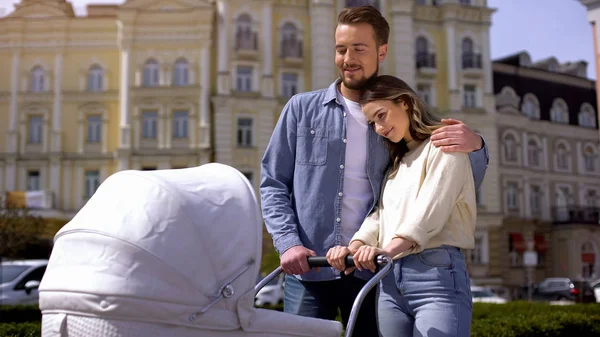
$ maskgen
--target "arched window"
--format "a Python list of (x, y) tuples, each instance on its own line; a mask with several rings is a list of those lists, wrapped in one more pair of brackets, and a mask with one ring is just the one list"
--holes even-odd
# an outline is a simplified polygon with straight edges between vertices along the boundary
[(41, 92), (45, 91), (45, 70), (40, 66), (36, 66), (32, 69), (31, 73), (30, 84), (30, 91), (35, 92)]
[(511, 162), (516, 162), (518, 159), (517, 141), (514, 136), (515, 135), (510, 134), (507, 134), (504, 139), (504, 150), (505, 160)]
[(101, 66), (100, 66), (96, 64), (89, 69), (88, 74), (88, 80), (87, 87), (88, 91), (95, 92), (102, 91), (103, 89), (103, 80), (104, 72)]
[(189, 64), (187, 60), (182, 57), (175, 62), (173, 74), (173, 86), (187, 86), (189, 83)]
[(146, 61), (144, 66), (143, 81), (143, 85), (146, 87), (153, 87), (159, 85), (159, 63), (154, 59), (150, 59)]

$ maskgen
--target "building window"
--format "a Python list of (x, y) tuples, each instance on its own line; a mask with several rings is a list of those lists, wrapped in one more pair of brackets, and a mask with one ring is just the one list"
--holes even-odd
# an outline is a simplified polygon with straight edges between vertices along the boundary
[(283, 73), (282, 76), (282, 96), (285, 97), (291, 97), (295, 95), (297, 93), (298, 89), (298, 74), (294, 73)]
[(551, 117), (552, 121), (559, 123), (568, 123), (569, 121), (568, 109), (565, 103), (561, 100), (556, 99), (558, 100), (555, 100), (551, 109)]
[(176, 61), (174, 66), (173, 79), (173, 86), (187, 86), (189, 83), (189, 62), (185, 59), (181, 58)]
[(145, 139), (157, 139), (157, 133), (158, 113), (155, 111), (147, 111), (142, 113), (142, 137)]
[(472, 85), (465, 85), (464, 87), (463, 100), (463, 104), (465, 108), (475, 108), (477, 105), (477, 95), (476, 86)]
[(284, 58), (288, 57), (293, 58), (303, 58), (303, 50), (302, 41), (298, 37), (298, 29), (295, 24), (288, 22), (283, 25), (282, 30), (281, 55)]
[(95, 193), (98, 188), (100, 184), (100, 175), (98, 170), (86, 170), (85, 173), (85, 198), (89, 198)]
[(33, 92), (44, 92), (45, 90), (45, 73), (44, 69), (40, 66), (37, 66), (32, 69), (31, 73), (30, 86), (30, 91)]
[(569, 168), (569, 158), (568, 151), (565, 145), (566, 144), (561, 143), (557, 145), (556, 150), (556, 164), (557, 168), (562, 169), (564, 170)]
[(589, 172), (593, 172), (595, 171), (595, 167), (596, 155), (592, 148), (588, 146), (584, 150), (584, 169)]
[(538, 114), (539, 109), (539, 105), (536, 98), (531, 94), (526, 94), (523, 100), (522, 106), (521, 109), (522, 113), (527, 117), (533, 119), (539, 119), (539, 112)]
[(506, 161), (512, 162), (516, 162), (518, 159), (517, 142), (515, 138), (512, 134), (508, 134), (505, 136), (504, 143), (504, 153)]
[(36, 170), (32, 171), (29, 171), (27, 175), (27, 191), (37, 191), (41, 190), (40, 175), (40, 171)]
[(148, 87), (154, 87), (159, 85), (159, 64), (155, 59), (150, 59), (144, 64), (143, 82), (143, 86)]
[(484, 235), (480, 235), (479, 236), (477, 232), (474, 237), (474, 248), (469, 251), (468, 255), (468, 259), (467, 259), (470, 264), (486, 264), (487, 262), (485, 258), (485, 252), (486, 248), (485, 237)]
[(238, 124), (237, 141), (238, 147), (249, 147), (253, 146), (253, 118), (238, 118)]
[(98, 143), (101, 141), (102, 121), (101, 116), (96, 115), (92, 115), (87, 117), (87, 143)]
[(528, 141), (528, 160), (529, 166), (538, 167), (540, 167), (542, 162), (541, 158), (542, 150), (538, 143), (534, 140), (533, 139)]
[(579, 121), (579, 125), (583, 127), (595, 128), (596, 126), (596, 114), (593, 108), (590, 104), (586, 103), (584, 103), (582, 107), (578, 117)]
[(427, 106), (431, 106), (432, 104), (432, 90), (431, 85), (422, 83), (417, 85), (417, 92), (418, 96), (422, 99)]
[(415, 41), (416, 53), (416, 67), (419, 68), (423, 67), (428, 68), (436, 68), (435, 59), (435, 54), (429, 52), (429, 43), (427, 39), (423, 36), (419, 36)]
[(346, 7), (351, 7), (368, 6), (372, 6), (378, 9), (379, 9), (379, 4), (377, 0), (346, 0)]
[(471, 0), (460, 0), (460, 4), (465, 5), (472, 5), (472, 4)]
[(103, 74), (104, 72), (102, 68), (98, 65), (94, 65), (89, 69), (88, 74), (88, 83), (87, 87), (88, 91), (93, 92), (98, 92), (103, 91)]
[(43, 116), (30, 116), (29, 121), (29, 135), (28, 139), (30, 144), (39, 144), (42, 142), (43, 124)]
[(252, 86), (253, 68), (250, 66), (238, 66), (237, 71), (236, 90), (239, 92), (252, 92)]
[(257, 50), (258, 44), (257, 34), (253, 31), (252, 27), (253, 23), (252, 18), (246, 14), (241, 14), (236, 20), (236, 50), (244, 49), (247, 50)]
[(188, 120), (189, 116), (188, 111), (175, 111), (173, 114), (173, 138), (179, 139), (188, 138)]
[(509, 210), (518, 210), (519, 208), (518, 187), (517, 183), (511, 182), (510, 181), (507, 185), (507, 191), (506, 195), (507, 199), (507, 206)]
[(542, 194), (540, 186), (535, 185), (531, 185), (530, 188), (530, 193), (529, 197), (530, 209), (532, 214), (539, 214), (541, 211)]
[(582, 267), (581, 272), (581, 276), (585, 279), (591, 278), (595, 273), (594, 265), (595, 265), (595, 249), (593, 242), (589, 241), (582, 245), (581, 250), (581, 263)]
[(468, 37), (463, 39), (461, 44), (462, 54), (462, 69), (477, 68), (482, 68), (481, 55), (474, 52), (474, 44), (471, 38)]
[(416, 0), (416, 4), (419, 5), (426, 5), (426, 0)]
[(522, 254), (525, 250), (526, 246), (523, 237), (521, 233), (509, 233), (509, 251), (510, 265), (513, 267), (518, 267), (522, 266), (523, 258)]
[(598, 196), (596, 191), (594, 190), (588, 190), (585, 196), (585, 206), (592, 208), (596, 208), (598, 205)]

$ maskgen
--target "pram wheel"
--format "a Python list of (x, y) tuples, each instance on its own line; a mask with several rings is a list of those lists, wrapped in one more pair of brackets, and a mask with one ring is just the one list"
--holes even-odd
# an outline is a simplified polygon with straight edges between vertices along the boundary
[[(360, 308), (365, 298), (371, 289), (391, 271), (393, 266), (391, 258), (383, 255), (376, 256), (376, 263), (378, 267), (377, 273), (369, 280), (361, 290), (354, 301), (345, 332), (345, 336), (348, 337), (352, 336)], [(283, 271), (281, 267), (278, 267), (272, 272), (260, 281), (255, 287), (255, 292), (257, 292), (266, 285)], [(316, 257), (307, 257), (308, 263), (311, 268), (318, 267), (330, 267), (326, 257), (322, 256)], [(353, 257), (349, 255), (346, 258), (346, 267), (354, 267), (354, 262)]]

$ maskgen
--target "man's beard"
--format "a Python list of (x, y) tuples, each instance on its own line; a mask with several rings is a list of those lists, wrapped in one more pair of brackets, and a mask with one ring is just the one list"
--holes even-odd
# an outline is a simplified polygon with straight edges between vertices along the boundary
[(363, 76), (362, 78), (354, 82), (347, 81), (344, 77), (343, 71), (341, 72), (340, 73), (340, 77), (345, 87), (352, 90), (362, 91), (366, 89), (378, 76), (379, 66), (377, 63), (377, 67), (375, 72), (369, 77), (368, 78)]

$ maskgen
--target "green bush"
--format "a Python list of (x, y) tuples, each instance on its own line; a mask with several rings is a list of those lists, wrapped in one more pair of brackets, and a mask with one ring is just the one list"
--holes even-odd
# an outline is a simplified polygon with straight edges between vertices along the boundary
[(0, 323), (0, 337), (37, 337), (41, 336), (41, 322), (23, 322), (19, 323)]
[(17, 305), (15, 306), (0, 306), (0, 323), (10, 323), (33, 322), (37, 322), (41, 321), (41, 312), (37, 305)]

